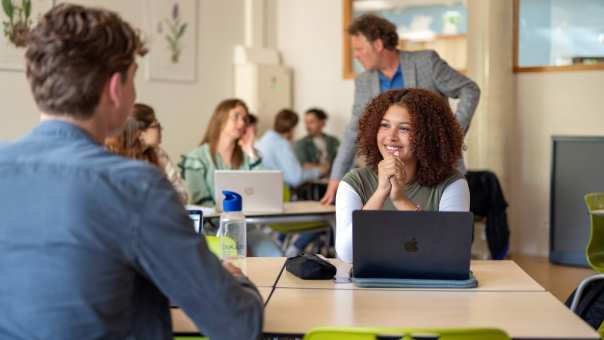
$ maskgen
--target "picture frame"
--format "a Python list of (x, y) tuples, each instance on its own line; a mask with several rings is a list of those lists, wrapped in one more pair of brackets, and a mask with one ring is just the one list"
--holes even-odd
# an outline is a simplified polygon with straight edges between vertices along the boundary
[(514, 19), (513, 67), (514, 73), (533, 72), (555, 72), (604, 70), (604, 34), (599, 33), (604, 29), (604, 25), (600, 24), (601, 20), (600, 14), (604, 15), (604, 4), (595, 1), (583, 2), (559, 2), (553, 3), (548, 1), (532, 0), (528, 2), (521, 0), (513, 0), (513, 7)]
[[(2, 31), (0, 35), (0, 71), (6, 71), (23, 72), (25, 69), (25, 59), (24, 55), (25, 51), (25, 47), (16, 47), (4, 33), (4, 24), (2, 24)], [(55, 4), (55, 0), (31, 0), (31, 13), (29, 17), (31, 21), (30, 28), (33, 28), (41, 16), (53, 7)], [(0, 22), (4, 23), (8, 18), (4, 11), (0, 9)], [(20, 4), (20, 0), (14, 1), (12, 2), (15, 3)]]
[(145, 26), (148, 34), (147, 41), (150, 49), (146, 57), (146, 79), (152, 81), (187, 82), (195, 82), (197, 70), (197, 32), (198, 0), (176, 0), (164, 1), (146, 0), (145, 18)]

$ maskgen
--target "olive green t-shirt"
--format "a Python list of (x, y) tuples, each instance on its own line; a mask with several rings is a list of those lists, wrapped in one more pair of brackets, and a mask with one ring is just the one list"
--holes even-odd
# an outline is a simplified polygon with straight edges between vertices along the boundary
[[(444, 191), (448, 185), (460, 179), (464, 178), (457, 170), (453, 174), (440, 183), (432, 187), (427, 186), (423, 186), (415, 182), (407, 185), (405, 189), (405, 195), (413, 202), (420, 205), (422, 210), (431, 211), (438, 211), (441, 198)], [(376, 172), (369, 167), (365, 167), (352, 170), (346, 174), (342, 180), (351, 186), (360, 197), (364, 206), (376, 190), (378, 186), (378, 176)], [(397, 210), (389, 198), (384, 203), (384, 210)]]

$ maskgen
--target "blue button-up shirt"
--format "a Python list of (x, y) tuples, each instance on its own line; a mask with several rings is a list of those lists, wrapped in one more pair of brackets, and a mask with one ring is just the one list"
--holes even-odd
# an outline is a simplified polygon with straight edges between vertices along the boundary
[(225, 271), (217, 258), (210, 253), (204, 239), (196, 235), (189, 219), (170, 183), (156, 168), (140, 161), (127, 160), (108, 152), (76, 126), (60, 121), (48, 121), (41, 124), (20, 141), (0, 147), (0, 307), (0, 339), (172, 339), (168, 298), (186, 312), (203, 332), (214, 339), (255, 339), (260, 335), (262, 327), (262, 302), (255, 288), (244, 278), (236, 279)]
[(382, 72), (378, 72), (379, 81), (380, 87), (380, 93), (383, 93), (389, 90), (399, 89), (403, 89), (405, 85), (400, 63), (399, 64), (392, 78), (390, 79), (385, 76)]
[(268, 130), (260, 139), (256, 144), (256, 147), (260, 152), (262, 159), (262, 165), (268, 169), (279, 170), (283, 172), (284, 181), (289, 185), (295, 187), (300, 185), (305, 182), (319, 178), (321, 174), (319, 169), (315, 168), (311, 169), (304, 169), (296, 157), (292, 146), (289, 141), (273, 130)]

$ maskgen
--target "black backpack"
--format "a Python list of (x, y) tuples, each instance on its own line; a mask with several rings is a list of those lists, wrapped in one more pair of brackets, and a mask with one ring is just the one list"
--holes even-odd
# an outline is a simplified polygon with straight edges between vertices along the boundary
[[(604, 280), (596, 280), (587, 285), (583, 292), (575, 312), (580, 317), (596, 330), (598, 329), (604, 320)], [(575, 294), (576, 289), (566, 301), (565, 305), (570, 308), (573, 299)]]

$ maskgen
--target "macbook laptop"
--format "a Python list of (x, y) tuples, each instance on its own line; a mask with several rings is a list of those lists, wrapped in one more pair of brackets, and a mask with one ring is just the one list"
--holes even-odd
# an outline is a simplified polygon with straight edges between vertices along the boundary
[(243, 212), (283, 212), (283, 176), (281, 171), (269, 170), (250, 171), (240, 170), (216, 170), (214, 176), (215, 190), (214, 194), (217, 210), (222, 211), (223, 201), (224, 196), (222, 192), (224, 190), (236, 192), (242, 196)]
[(471, 245), (473, 234), (473, 215), (469, 212), (394, 211), (358, 210), (353, 212), (353, 278), (411, 279), (418, 280), (468, 280), (470, 276)]

